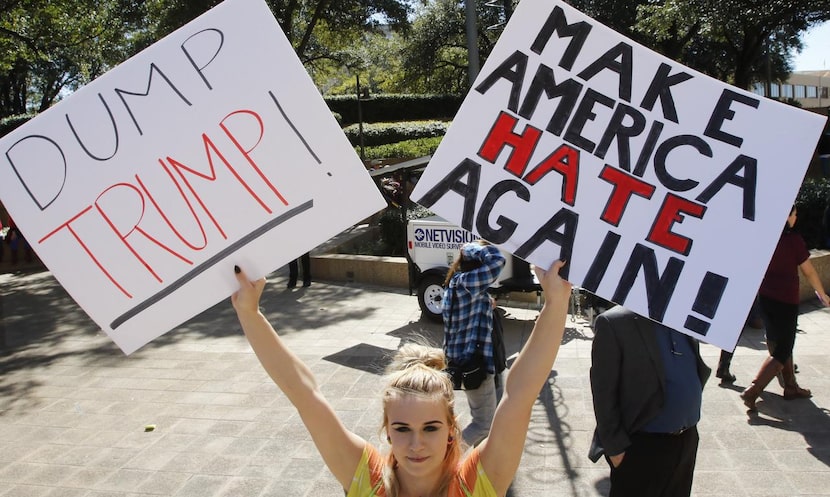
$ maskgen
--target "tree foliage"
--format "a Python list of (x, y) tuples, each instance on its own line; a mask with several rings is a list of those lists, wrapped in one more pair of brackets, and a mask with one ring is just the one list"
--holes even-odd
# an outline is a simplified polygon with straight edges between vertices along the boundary
[(638, 41), (638, 33), (633, 29), (636, 22), (637, 8), (639, 5), (647, 3), (647, 0), (569, 0), (569, 4), (583, 13), (603, 24), (628, 37)]
[[(468, 52), (465, 21), (465, 3), (448, 0), (434, 0), (427, 3), (418, 13), (413, 23), (412, 30), (405, 42), (406, 49), (403, 53), (404, 81), (410, 91), (430, 93), (465, 93), (469, 87), (468, 66)], [(477, 2), (477, 42), (482, 66), (501, 33), (500, 26), (505, 22), (504, 11), (501, 7), (494, 8), (486, 2)]]
[(320, 61), (308, 70), (321, 92), (326, 95), (354, 95), (358, 94), (357, 81), (359, 77), (361, 98), (368, 98), (379, 93), (411, 93), (410, 89), (404, 79), (403, 58), (406, 48), (400, 33), (378, 30), (363, 33), (358, 42), (334, 54), (333, 58), (327, 61)]
[(44, 0), (0, 0), (0, 117), (43, 111), (55, 102), (64, 91), (75, 89), (98, 76), (131, 53), (132, 41), (126, 36), (142, 25), (144, 17), (143, 2), (136, 0), (78, 0), (59, 2)]
[[(382, 21), (393, 29), (406, 29), (409, 23), (408, 16), (410, 9), (409, 1), (403, 0), (265, 0), (301, 61), (312, 70), (317, 69), (322, 61), (332, 61), (340, 63), (339, 57), (346, 48), (361, 45), (364, 33), (375, 31)], [(156, 38), (160, 38), (218, 4), (220, 0), (183, 0), (169, 1), (158, 0), (158, 10), (154, 16), (158, 19), (153, 30)]]
[[(78, 88), (218, 4), (219, 0), (66, 0), (57, 2), (49, 0), (0, 0), (0, 117), (43, 111), (60, 99), (61, 95)], [(360, 45), (364, 32), (375, 29), (381, 21), (402, 30), (408, 25), (409, 2), (403, 0), (268, 0), (268, 4), (299, 56), (310, 72), (330, 64), (343, 64), (337, 59), (346, 47)]]
[[(464, 2), (441, 0), (265, 0), (300, 58), (323, 93), (355, 93), (357, 76), (371, 95), (379, 92), (464, 94), (469, 88)], [(43, 111), (65, 95), (218, 4), (217, 0), (0, 0), (0, 117)], [(791, 50), (800, 48), (799, 36), (812, 25), (830, 19), (830, 0), (569, 0), (573, 6), (627, 36), (689, 66), (740, 87), (748, 88), (755, 82), (786, 80)], [(477, 42), (482, 65), (490, 53), (515, 2), (511, 0), (477, 1)], [(410, 16), (415, 5), (420, 6), (414, 17)]]
[(785, 80), (791, 69), (789, 61), (791, 51), (801, 49), (800, 35), (810, 27), (830, 18), (830, 0), (771, 0), (762, 2), (757, 0), (598, 0), (573, 0), (573, 5), (592, 17), (639, 42), (671, 58), (735, 86), (748, 89), (756, 82)]
[(645, 4), (638, 9), (638, 30), (651, 35), (667, 55), (685, 62), (697, 62), (703, 71), (746, 90), (754, 82), (785, 79), (790, 71), (789, 52), (801, 49), (800, 34), (816, 23), (830, 19), (830, 0), (775, 0), (760, 2), (753, 0), (692, 0), (688, 1), (668, 0), (660, 3)]

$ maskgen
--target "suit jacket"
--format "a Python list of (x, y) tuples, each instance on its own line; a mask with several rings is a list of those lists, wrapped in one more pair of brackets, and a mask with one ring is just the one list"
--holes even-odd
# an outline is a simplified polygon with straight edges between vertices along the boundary
[[(592, 347), (592, 362), (590, 377), (595, 415), (597, 424), (589, 456), (595, 463), (603, 453), (614, 455), (624, 452), (631, 442), (630, 436), (641, 428), (661, 410), (664, 401), (665, 373), (662, 357), (658, 348), (655, 323), (620, 306), (616, 306), (596, 317), (595, 332)], [(700, 356), (698, 340), (686, 336), (695, 352), (697, 360), (697, 372), (702, 389), (711, 372)]]

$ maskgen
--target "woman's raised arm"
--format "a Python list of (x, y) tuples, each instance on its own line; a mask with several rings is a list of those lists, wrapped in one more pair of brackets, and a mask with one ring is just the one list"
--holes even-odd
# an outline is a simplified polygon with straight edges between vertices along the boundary
[(571, 284), (561, 278), (558, 273), (565, 263), (557, 260), (547, 272), (534, 268), (545, 293), (545, 303), (538, 316), (530, 336), (509, 371), (502, 399), (497, 408), (489, 435), (480, 445), (481, 462), (498, 495), (504, 496), (517, 470), (522, 454), (533, 405), (549, 376), (563, 336), (571, 290)]
[(289, 350), (260, 310), (259, 303), (266, 282), (264, 278), (251, 282), (236, 265), (235, 270), (240, 287), (231, 299), (244, 333), (264, 369), (298, 411), (325, 463), (344, 489), (348, 489), (361, 457), (366, 442), (360, 437), (346, 429), (328, 402), (323, 396), (311, 371), (294, 353)]

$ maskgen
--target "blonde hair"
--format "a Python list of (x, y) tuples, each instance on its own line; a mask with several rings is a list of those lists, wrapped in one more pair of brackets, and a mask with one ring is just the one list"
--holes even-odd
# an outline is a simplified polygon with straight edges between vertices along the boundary
[[(382, 392), (383, 420), (381, 431), (385, 431), (388, 424), (387, 408), (389, 401), (406, 396), (414, 396), (426, 399), (442, 399), (447, 407), (447, 420), (452, 441), (448, 444), (438, 485), (432, 495), (445, 497), (463, 452), (461, 434), (454, 410), (455, 396), (452, 383), (448, 375), (443, 371), (446, 367), (446, 357), (441, 349), (418, 343), (408, 343), (401, 346), (387, 369), (388, 382)], [(395, 470), (397, 464), (394, 456), (390, 450), (383, 471), (383, 481), (387, 497), (398, 497), (400, 490)]]

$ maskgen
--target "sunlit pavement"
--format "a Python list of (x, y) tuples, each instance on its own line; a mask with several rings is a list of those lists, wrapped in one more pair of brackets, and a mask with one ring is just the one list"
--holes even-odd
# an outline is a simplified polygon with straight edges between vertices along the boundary
[[(343, 496), (342, 490), (325, 468), (296, 413), (264, 373), (242, 335), (229, 302), (223, 302), (126, 357), (73, 302), (47, 271), (0, 274), (0, 497), (23, 496), (97, 497), (134, 496)], [(830, 313), (810, 303), (803, 305), (795, 351), (801, 385), (813, 389), (813, 399), (784, 401), (775, 381), (758, 403), (759, 414), (749, 417), (737, 394), (753, 378), (766, 353), (763, 330), (745, 329), (732, 363), (737, 385), (723, 388), (714, 377), (705, 388), (694, 496), (769, 496), (830, 495), (830, 421), (824, 406), (830, 405), (830, 361), (828, 357)], [(379, 445), (379, 373), (400, 343), (420, 336), (439, 344), (441, 325), (421, 320), (416, 298), (399, 289), (314, 281), (311, 287), (286, 290), (284, 269), (272, 275), (262, 306), (290, 346), (312, 367), (325, 393), (348, 427)], [(591, 463), (586, 456), (594, 424), (588, 376), (592, 331), (584, 316), (569, 317), (564, 343), (547, 387), (543, 389), (533, 415), (522, 462), (509, 496), (598, 496), (608, 494), (607, 465)], [(508, 354), (516, 354), (532, 328), (536, 304), (502, 300), (507, 316), (505, 323)], [(715, 368), (720, 349), (704, 344), (701, 350), (709, 366)], [(462, 392), (457, 403), (464, 424), (469, 414)]]

